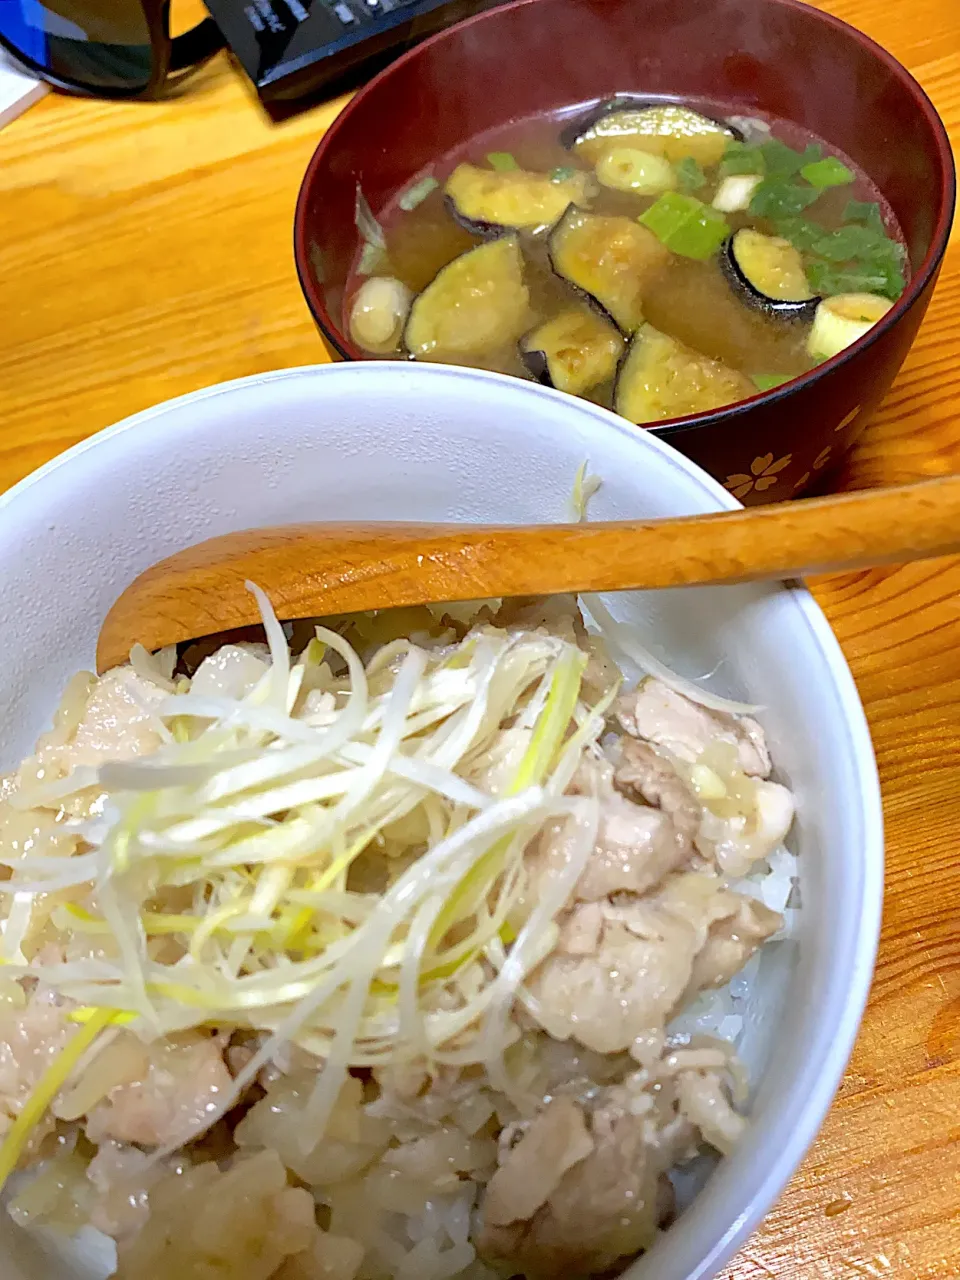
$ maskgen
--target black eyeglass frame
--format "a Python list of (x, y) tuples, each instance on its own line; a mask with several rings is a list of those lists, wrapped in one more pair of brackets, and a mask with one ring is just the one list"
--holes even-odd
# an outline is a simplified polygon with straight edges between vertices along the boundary
[(225, 40), (213, 19), (208, 17), (188, 31), (175, 37), (170, 36), (170, 0), (136, 0), (144, 12), (152, 52), (150, 77), (146, 85), (130, 87), (92, 85), (54, 74), (27, 56), (0, 34), (0, 44), (18, 63), (32, 74), (62, 91), (79, 96), (115, 100), (151, 100), (160, 97), (170, 77), (192, 69), (208, 59), (225, 46)]

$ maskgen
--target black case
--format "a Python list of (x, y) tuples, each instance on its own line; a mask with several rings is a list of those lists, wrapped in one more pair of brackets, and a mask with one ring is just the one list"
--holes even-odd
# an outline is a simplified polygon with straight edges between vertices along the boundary
[(294, 103), (317, 96), (321, 90), (333, 91), (370, 74), (424, 38), (476, 12), (493, 7), (505, 0), (246, 0), (204, 0), (209, 11), (264, 103)]

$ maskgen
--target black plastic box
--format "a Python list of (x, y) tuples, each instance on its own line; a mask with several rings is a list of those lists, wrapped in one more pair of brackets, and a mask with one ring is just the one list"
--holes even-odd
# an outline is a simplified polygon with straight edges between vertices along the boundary
[(320, 90), (345, 88), (349, 79), (367, 76), (424, 38), (476, 12), (493, 7), (504, 0), (204, 0), (208, 9), (264, 103), (290, 103), (317, 96)]

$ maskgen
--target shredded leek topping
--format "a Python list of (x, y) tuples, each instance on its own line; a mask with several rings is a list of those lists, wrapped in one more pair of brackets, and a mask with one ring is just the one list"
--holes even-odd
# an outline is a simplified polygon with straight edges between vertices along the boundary
[(373, 214), (369, 204), (358, 182), (356, 187), (355, 198), (355, 223), (364, 241), (382, 251), (386, 250), (386, 239), (382, 228)]
[(652, 653), (639, 643), (632, 628), (623, 623), (616, 621), (599, 596), (590, 594), (582, 598), (583, 605), (590, 617), (600, 630), (612, 657), (621, 665), (636, 667), (640, 673), (655, 678), (684, 697), (710, 710), (731, 715), (753, 714), (762, 710), (761, 706), (724, 697), (676, 674)]
[(589, 461), (585, 460), (576, 471), (571, 502), (571, 506), (574, 519), (579, 523), (585, 523), (588, 518), (588, 505), (591, 499), (603, 484), (601, 478), (588, 473)]
[[(15, 1167), (28, 1137), (88, 1047), (120, 1026), (148, 1041), (193, 1027), (261, 1031), (260, 1047), (204, 1127), (226, 1114), (277, 1051), (292, 1042), (323, 1060), (304, 1129), (315, 1146), (349, 1069), (430, 1057), (434, 1063), (481, 1064), (509, 1089), (504, 1052), (520, 1033), (512, 1012), (525, 998), (524, 979), (555, 945), (560, 914), (593, 847), (598, 811), (594, 796), (566, 794), (584, 754), (596, 751), (615, 686), (592, 706), (583, 691), (587, 652), (546, 630), (477, 626), (459, 641), (419, 645), (400, 637), (378, 648), (366, 663), (342, 635), (323, 627), (296, 659), (267, 599), (253, 586), (261, 608), (272, 663), (244, 696), (206, 696), (178, 678), (153, 709), (162, 744), (152, 756), (81, 770), (47, 785), (41, 780), (17, 798), (24, 806), (97, 797), (86, 818), (65, 820), (85, 841), (73, 857), (17, 856), (0, 890), (21, 906), (24, 931), (43, 894), (58, 894), (52, 918), (64, 947), (64, 959), (10, 960), (4, 973), (38, 980), (59, 995), (77, 1029), (22, 1111), (0, 1149), (0, 1182)], [(539, 886), (524, 851), (546, 823), (558, 818), (573, 822), (575, 851), (563, 876)], [(197, 1135), (184, 1132), (157, 1159)]]
[(397, 202), (400, 209), (406, 212), (410, 212), (417, 208), (435, 190), (440, 186), (437, 179), (431, 175), (427, 175), (407, 187), (398, 198)]
[(363, 241), (363, 245), (358, 265), (358, 275), (369, 276), (379, 269), (387, 259), (387, 243), (383, 229), (373, 214), (358, 182), (356, 187), (354, 217), (355, 224)]

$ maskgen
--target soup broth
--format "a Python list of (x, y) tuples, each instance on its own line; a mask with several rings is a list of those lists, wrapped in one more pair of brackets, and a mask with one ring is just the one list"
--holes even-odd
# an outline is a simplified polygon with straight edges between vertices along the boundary
[(578, 107), (556, 117), (525, 120), (467, 142), (414, 180), (374, 219), (358, 191), (358, 225), (365, 239), (348, 282), (345, 305), (353, 340), (372, 354), (471, 365), (549, 383), (617, 410), (637, 423), (661, 421), (734, 403), (800, 376), (865, 333), (902, 293), (908, 268), (902, 236), (890, 208), (867, 176), (829, 144), (785, 121), (725, 117), (721, 108), (700, 103), (671, 106), (620, 98), (588, 111)]

